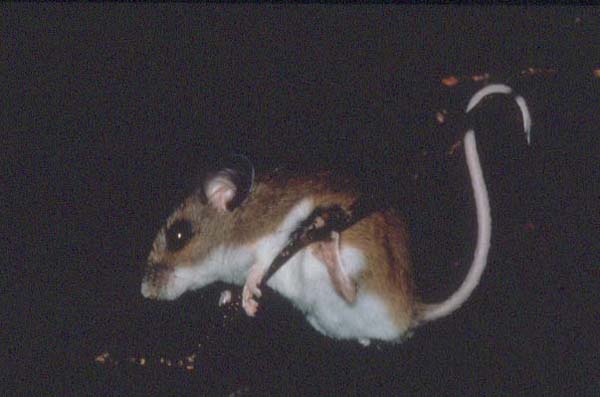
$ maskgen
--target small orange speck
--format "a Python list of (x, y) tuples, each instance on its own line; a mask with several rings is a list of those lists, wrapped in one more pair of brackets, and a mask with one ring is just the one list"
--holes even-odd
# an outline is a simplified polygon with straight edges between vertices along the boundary
[(472, 80), (475, 82), (478, 82), (488, 80), (490, 76), (489, 75), (488, 73), (484, 73), (484, 74), (472, 76)]
[(443, 112), (436, 112), (436, 119), (439, 124), (443, 124), (445, 121), (445, 116)]
[(104, 364), (109, 356), (109, 353), (107, 352), (105, 352), (95, 358), (95, 362), (97, 362), (101, 364)]
[(598, 69), (594, 69), (593, 72), (594, 77), (599, 78), (600, 78), (600, 68), (596, 68)]
[(462, 141), (458, 140), (460, 141), (455, 142), (450, 148), (448, 152), (449, 155), (454, 155), (459, 148), (461, 147), (462, 143)]
[(450, 87), (456, 86), (459, 82), (458, 78), (457, 78), (454, 76), (450, 76), (443, 78), (442, 81), (441, 81), (443, 85)]

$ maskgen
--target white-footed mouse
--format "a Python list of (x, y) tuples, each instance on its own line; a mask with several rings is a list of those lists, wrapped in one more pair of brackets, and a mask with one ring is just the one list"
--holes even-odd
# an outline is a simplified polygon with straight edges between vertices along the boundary
[[(372, 339), (398, 341), (417, 325), (451, 314), (466, 301), (478, 283), (485, 267), (490, 244), (491, 224), (488, 196), (477, 151), (473, 129), (465, 133), (464, 142), (467, 163), (475, 198), (478, 226), (477, 240), (473, 262), (465, 279), (457, 291), (440, 304), (426, 304), (418, 301), (413, 282), (406, 226), (401, 217), (392, 210), (376, 211), (340, 233), (333, 232), (328, 240), (314, 243), (296, 253), (283, 267), (268, 280), (267, 285), (288, 299), (300, 310), (315, 329), (332, 338), (357, 340), (365, 343)], [(270, 264), (284, 247), (292, 231), (317, 208), (335, 205), (348, 209), (357, 199), (358, 194), (348, 181), (328, 173), (289, 177), (276, 173), (251, 178), (252, 185), (245, 184), (236, 169), (225, 169), (207, 177), (202, 187), (184, 201), (167, 220), (154, 241), (141, 289), (144, 298), (174, 300), (188, 290), (195, 290), (217, 281), (243, 285), (242, 305), (249, 316), (255, 314), (261, 292), (258, 287)], [(467, 114), (485, 97), (492, 94), (512, 94), (512, 88), (496, 84), (484, 87), (473, 96), (467, 107)], [(531, 122), (529, 112), (522, 97), (514, 96), (521, 111), (528, 142)]]

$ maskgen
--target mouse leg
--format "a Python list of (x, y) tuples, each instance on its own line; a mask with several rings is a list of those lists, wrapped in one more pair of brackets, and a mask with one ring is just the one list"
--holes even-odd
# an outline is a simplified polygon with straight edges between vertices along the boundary
[(255, 263), (250, 268), (242, 293), (242, 305), (247, 315), (252, 317), (255, 316), (258, 307), (258, 303), (255, 298), (260, 298), (262, 294), (258, 287), (266, 271)]
[(340, 252), (340, 236), (338, 232), (332, 232), (329, 240), (319, 242), (314, 245), (312, 250), (314, 255), (325, 264), (333, 284), (336, 290), (347, 302), (352, 303), (356, 299), (357, 291), (356, 284), (349, 276), (344, 268)]

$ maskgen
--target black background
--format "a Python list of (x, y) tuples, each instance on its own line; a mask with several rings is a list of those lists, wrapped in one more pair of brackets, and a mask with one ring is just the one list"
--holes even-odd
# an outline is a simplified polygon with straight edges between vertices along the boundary
[[(94, 395), (102, 390), (115, 395), (144, 395), (370, 394), (425, 395), (538, 394), (567, 395), (598, 394), (598, 219), (598, 111), (599, 13), (598, 8), (364, 6), (104, 5), (31, 4), (2, 6), (2, 157), (8, 161), (2, 176), (3, 225), (8, 226), (2, 284), (2, 346), (7, 352), (4, 386), (21, 394)], [(232, 152), (251, 156), (259, 172), (278, 166), (339, 169), (357, 175), (365, 188), (378, 189), (409, 218), (417, 280), (423, 296), (430, 301), (442, 299), (460, 284), (470, 257), (474, 232), (473, 207), (462, 152), (450, 150), (461, 137), (466, 123), (461, 113), (470, 96), (482, 85), (468, 80), (469, 75), (489, 73), (491, 82), (508, 82), (528, 100), (534, 122), (532, 146), (525, 144), (516, 107), (505, 99), (490, 99), (474, 116), (493, 208), (494, 229), (488, 269), (470, 301), (454, 315), (418, 330), (410, 340), (396, 345), (377, 343), (365, 348), (355, 343), (328, 340), (316, 333), (284, 299), (267, 291), (259, 317), (250, 320), (236, 308), (222, 309), (216, 303), (223, 284), (185, 295), (175, 302), (144, 302), (139, 292), (143, 264), (157, 229), (202, 171)], [(196, 352), (195, 370), (159, 364), (162, 356), (176, 361)], [(457, 87), (446, 87), (440, 81), (451, 74), (460, 78)], [(436, 123), (435, 113), (447, 110), (446, 123)], [(111, 359), (102, 365), (93, 359), (106, 351)], [(530, 67), (551, 70), (522, 73)]]

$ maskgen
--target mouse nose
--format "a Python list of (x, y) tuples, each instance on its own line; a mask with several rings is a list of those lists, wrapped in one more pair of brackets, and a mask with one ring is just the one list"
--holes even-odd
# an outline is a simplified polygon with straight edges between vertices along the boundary
[(155, 299), (159, 297), (159, 292), (168, 275), (168, 268), (165, 264), (161, 263), (155, 263), (149, 262), (146, 267), (144, 276), (143, 276), (141, 288), (141, 293), (145, 298)]
[(149, 282), (145, 281), (143, 281), (141, 287), (141, 293), (144, 298), (152, 299), (156, 299), (157, 298), (157, 294), (155, 289), (151, 287)]

